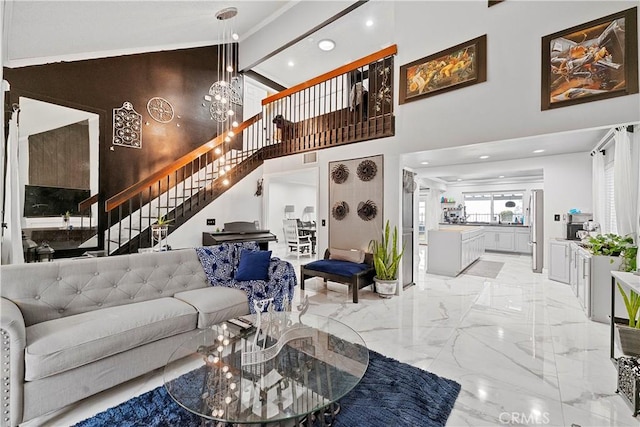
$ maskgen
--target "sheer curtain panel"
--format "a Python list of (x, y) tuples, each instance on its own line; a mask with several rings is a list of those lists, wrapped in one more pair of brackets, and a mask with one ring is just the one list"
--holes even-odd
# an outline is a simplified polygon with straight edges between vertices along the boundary
[(606, 203), (606, 192), (605, 169), (604, 154), (600, 151), (595, 151), (592, 156), (592, 188), (593, 210), (593, 220), (598, 223), (604, 228), (606, 221), (605, 215)]
[(618, 234), (624, 236), (635, 233), (636, 229), (638, 197), (638, 172), (633, 170), (633, 160), (629, 135), (625, 127), (621, 129), (616, 129), (614, 133), (615, 146), (614, 161), (614, 183), (615, 209), (617, 221)]

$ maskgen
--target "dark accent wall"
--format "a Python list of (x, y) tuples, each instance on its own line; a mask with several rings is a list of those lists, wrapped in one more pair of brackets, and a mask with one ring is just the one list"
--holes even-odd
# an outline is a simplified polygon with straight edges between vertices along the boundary
[[(17, 68), (4, 68), (4, 77), (11, 85), (11, 102), (16, 102), (20, 95), (75, 108), (96, 112), (100, 115), (100, 192), (103, 200), (121, 191), (216, 136), (216, 126), (209, 113), (208, 106), (203, 106), (203, 98), (216, 78), (218, 51), (217, 46), (175, 50)], [(114, 108), (120, 108), (125, 101), (131, 102), (137, 112), (142, 115), (142, 149), (112, 145), (112, 112)], [(165, 125), (150, 118), (146, 108), (148, 100), (153, 97), (163, 97), (174, 106), (175, 118)]]

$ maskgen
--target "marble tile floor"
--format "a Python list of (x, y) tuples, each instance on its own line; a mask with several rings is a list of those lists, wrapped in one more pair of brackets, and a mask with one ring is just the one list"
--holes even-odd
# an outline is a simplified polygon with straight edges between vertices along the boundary
[[(447, 424), (453, 426), (541, 425), (551, 426), (640, 426), (640, 417), (634, 418), (630, 409), (616, 392), (616, 371), (608, 357), (609, 330), (607, 325), (589, 321), (568, 285), (548, 280), (545, 273), (536, 275), (530, 269), (531, 258), (526, 256), (485, 253), (481, 259), (505, 263), (496, 279), (462, 274), (455, 278), (427, 274), (424, 269), (427, 246), (420, 246), (419, 275), (417, 282), (400, 296), (387, 300), (381, 299), (367, 288), (361, 291), (359, 304), (352, 304), (345, 285), (329, 283), (326, 288), (320, 279), (308, 280), (304, 291), (297, 289), (294, 304), (308, 294), (310, 301), (310, 312), (333, 317), (357, 330), (371, 349), (461, 383), (462, 389)], [(25, 426), (62, 426), (71, 425), (137, 395), (161, 385), (161, 372), (154, 372), (54, 413), (29, 422)], [(284, 246), (273, 246), (274, 255), (292, 262), (297, 269), (310, 259), (286, 254)]]

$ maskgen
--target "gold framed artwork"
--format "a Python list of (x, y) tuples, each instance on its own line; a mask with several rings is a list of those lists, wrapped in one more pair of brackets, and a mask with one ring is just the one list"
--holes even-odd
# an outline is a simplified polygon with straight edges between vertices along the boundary
[(544, 110), (625, 95), (638, 93), (638, 49), (637, 26), (637, 7), (622, 11), (542, 37), (542, 64), (541, 109)]
[(486, 81), (486, 34), (476, 38), (404, 65), (400, 67), (400, 81), (399, 100), (400, 104), (435, 95)]

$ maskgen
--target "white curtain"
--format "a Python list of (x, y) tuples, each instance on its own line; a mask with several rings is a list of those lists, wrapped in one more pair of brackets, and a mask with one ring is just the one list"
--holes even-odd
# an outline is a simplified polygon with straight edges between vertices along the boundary
[(599, 151), (593, 152), (592, 161), (592, 189), (593, 211), (593, 220), (601, 225), (604, 232), (606, 220), (605, 216), (606, 204), (606, 190), (605, 171), (604, 154)]
[(17, 111), (13, 113), (9, 123), (9, 134), (7, 142), (7, 177), (4, 190), (5, 196), (5, 220), (7, 223), (7, 228), (2, 236), (1, 249), (1, 256), (2, 264), (15, 264), (24, 263), (24, 256), (22, 246), (22, 235), (21, 220), (22, 216), (21, 187), (19, 176), (18, 129), (17, 121), (18, 113)]
[(636, 230), (638, 195), (638, 188), (637, 170), (634, 177), (633, 168), (633, 159), (631, 149), (631, 145), (628, 133), (625, 128), (614, 130), (615, 151), (614, 156), (614, 193), (615, 205), (618, 233), (623, 236), (630, 234), (634, 234)]

